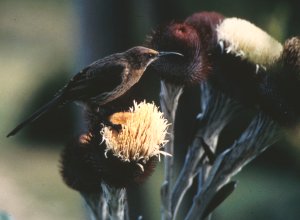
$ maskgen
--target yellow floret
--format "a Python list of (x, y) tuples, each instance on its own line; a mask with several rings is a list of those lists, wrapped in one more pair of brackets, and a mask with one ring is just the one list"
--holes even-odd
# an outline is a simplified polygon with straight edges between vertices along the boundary
[(112, 151), (113, 154), (124, 161), (137, 161), (142, 160), (146, 161), (153, 156), (158, 156), (161, 154), (167, 155), (161, 149), (167, 142), (166, 138), (168, 123), (166, 119), (164, 119), (163, 115), (154, 104), (150, 103), (142, 102), (138, 104), (134, 101), (134, 106), (127, 112), (119, 112), (114, 114), (110, 117), (110, 121), (115, 124), (121, 124), (122, 129), (118, 132), (106, 126), (100, 131), (107, 146), (106, 151)]

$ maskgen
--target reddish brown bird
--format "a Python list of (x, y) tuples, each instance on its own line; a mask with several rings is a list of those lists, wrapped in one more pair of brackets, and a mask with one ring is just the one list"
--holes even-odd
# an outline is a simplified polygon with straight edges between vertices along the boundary
[[(299, 77), (300, 71), (300, 61), (299, 56), (300, 52), (299, 41), (293, 39), (282, 45), (264, 31), (248, 21), (237, 18), (227, 18), (216, 12), (199, 12), (190, 16), (182, 22), (173, 22), (167, 25), (157, 28), (150, 38), (150, 45), (155, 49), (177, 51), (185, 55), (181, 60), (176, 57), (166, 57), (153, 64), (154, 69), (159, 73), (164, 80), (177, 84), (187, 85), (196, 84), (204, 80), (209, 80), (215, 88), (220, 89), (246, 106), (257, 107), (257, 106), (283, 125), (292, 126), (299, 122), (300, 110), (300, 105), (294, 95), (299, 93), (300, 83)], [(295, 71), (290, 70), (292, 66), (299, 68)]]
[(96, 61), (85, 68), (73, 77), (57, 94), (52, 100), (35, 112), (27, 119), (22, 122), (7, 135), (7, 137), (15, 135), (20, 130), (29, 123), (35, 120), (45, 113), (52, 109), (70, 102), (75, 101), (83, 104), (93, 111), (98, 113), (103, 116), (103, 123), (106, 123), (105, 116), (109, 114), (106, 109), (109, 109), (110, 103), (126, 94), (130, 88), (138, 82), (149, 64), (150, 64), (159, 58), (166, 55), (182, 55), (175, 52), (159, 52), (145, 47), (137, 46), (139, 47), (134, 47), (122, 53), (116, 53)]

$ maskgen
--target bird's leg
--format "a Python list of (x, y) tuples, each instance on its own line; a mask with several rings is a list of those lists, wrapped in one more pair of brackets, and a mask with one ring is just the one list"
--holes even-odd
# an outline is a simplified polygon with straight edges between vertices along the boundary
[(93, 130), (97, 132), (99, 131), (100, 132), (99, 126), (99, 122), (104, 126), (110, 127), (117, 132), (120, 132), (121, 128), (122, 128), (120, 124), (115, 124), (110, 121), (110, 115), (115, 112), (106, 109), (105, 111), (100, 107), (96, 105), (89, 104), (86, 109), (86, 115), (89, 123), (89, 127)]

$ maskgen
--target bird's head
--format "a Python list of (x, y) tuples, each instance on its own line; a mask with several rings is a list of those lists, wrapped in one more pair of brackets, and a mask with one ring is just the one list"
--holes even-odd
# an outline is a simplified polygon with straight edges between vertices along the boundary
[(182, 54), (175, 52), (169, 52), (161, 51), (161, 52), (148, 48), (140, 46), (139, 46), (131, 48), (127, 52), (126, 50), (127, 58), (129, 61), (132, 68), (138, 70), (143, 70), (143, 71), (153, 62), (161, 57), (169, 55), (167, 56), (169, 56), (173, 55), (177, 57), (178, 56), (182, 56)]

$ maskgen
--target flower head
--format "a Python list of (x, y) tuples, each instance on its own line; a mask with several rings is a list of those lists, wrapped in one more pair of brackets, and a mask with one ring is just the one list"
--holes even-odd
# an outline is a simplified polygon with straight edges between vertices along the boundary
[(132, 108), (127, 112), (119, 112), (114, 114), (110, 117), (110, 121), (114, 124), (120, 124), (122, 129), (118, 132), (105, 125), (101, 131), (102, 135), (107, 147), (106, 152), (110, 151), (119, 158), (124, 161), (147, 161), (154, 156), (161, 156), (159, 154), (168, 155), (160, 149), (168, 142), (165, 138), (167, 133), (168, 123), (166, 119), (164, 119), (163, 115), (153, 103), (146, 103), (145, 101), (138, 104), (135, 101)]
[(242, 19), (236, 18), (227, 18), (217, 27), (218, 39), (219, 41), (223, 41), (227, 44), (226, 49), (227, 53), (232, 53), (243, 58), (248, 60), (256, 64), (263, 66), (268, 67), (275, 63), (281, 55), (283, 48), (281, 44), (269, 35), (264, 31), (248, 21)]

